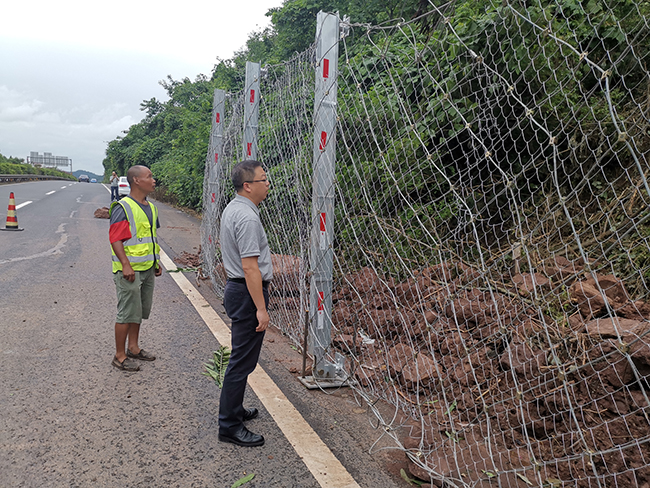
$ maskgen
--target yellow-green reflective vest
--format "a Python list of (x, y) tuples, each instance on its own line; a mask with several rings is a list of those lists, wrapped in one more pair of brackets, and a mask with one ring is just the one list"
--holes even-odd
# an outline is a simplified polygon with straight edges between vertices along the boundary
[[(157, 218), (157, 208), (151, 203), (149, 203), (152, 211), (152, 216), (153, 228), (146, 214), (137, 202), (130, 198), (125, 198), (111, 204), (110, 210), (111, 214), (114, 206), (120, 204), (124, 208), (129, 224), (131, 232), (131, 238), (123, 242), (125, 252), (134, 271), (145, 271), (151, 268), (155, 263), (159, 261), (160, 249), (157, 240), (156, 226)], [(122, 270), (122, 264), (112, 249), (112, 265), (113, 273)]]

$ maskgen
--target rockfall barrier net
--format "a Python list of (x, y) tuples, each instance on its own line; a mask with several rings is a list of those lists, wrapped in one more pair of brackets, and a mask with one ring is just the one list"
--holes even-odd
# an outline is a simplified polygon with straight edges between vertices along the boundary
[[(382, 435), (390, 435), (411, 461), (411, 474), (440, 486), (563, 487), (615, 487), (650, 486), (649, 411), (650, 337), (650, 188), (648, 184), (650, 138), (649, 3), (628, 1), (430, 2), (428, 12), (415, 19), (376, 26), (351, 24), (339, 47), (332, 332), (331, 352), (343, 353), (354, 388), (378, 417)], [(285, 64), (262, 69), (258, 155), (271, 179), (271, 191), (261, 210), (277, 269), (272, 294), (272, 321), (300, 347), (309, 296), (309, 243), (312, 221), (312, 154), (315, 56), (313, 48)], [(234, 194), (226, 176), (212, 190), (207, 175), (215, 166), (208, 160), (204, 193), (203, 261), (217, 292), (225, 282), (215, 241), (221, 210)], [(221, 174), (241, 159), (242, 94), (228, 95)], [(392, 416), (377, 407), (377, 400), (394, 408)], [(214, 192), (218, 206), (209, 205)]]

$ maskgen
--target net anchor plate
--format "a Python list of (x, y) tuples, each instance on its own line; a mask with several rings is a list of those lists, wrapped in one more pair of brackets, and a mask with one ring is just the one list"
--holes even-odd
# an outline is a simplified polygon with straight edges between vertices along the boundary
[(329, 361), (323, 357), (317, 360), (312, 370), (315, 374), (307, 376), (302, 376), (298, 377), (301, 383), (308, 389), (326, 388), (338, 388), (346, 386), (351, 386), (355, 381), (345, 372), (344, 365), (344, 358), (340, 353), (336, 352), (335, 357), (335, 362)]
[(299, 381), (308, 389), (338, 388), (351, 386), (355, 383), (352, 379), (345, 375), (338, 375), (333, 378), (319, 378), (309, 375), (310, 376), (298, 377)]

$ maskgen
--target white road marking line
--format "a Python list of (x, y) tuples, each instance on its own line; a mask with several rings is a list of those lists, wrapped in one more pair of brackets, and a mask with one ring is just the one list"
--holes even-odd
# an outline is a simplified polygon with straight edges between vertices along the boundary
[(17, 210), (30, 204), (34, 202), (31, 201), (27, 201), (15, 206), (16, 211)]
[[(314, 477), (322, 488), (360, 488), (353, 478), (273, 381), (259, 365), (249, 377), (249, 384)], [(170, 275), (192, 304), (220, 344), (230, 346), (230, 330), (215, 311), (183, 274), (179, 272)], [(177, 270), (176, 266), (161, 249), (161, 262), (168, 271)]]
[(53, 191), (46, 193), (46, 195), (50, 195), (56, 192), (57, 191)]
[(32, 255), (13, 258), (4, 260), (0, 260), (0, 265), (10, 263), (50, 256), (54, 255), (63, 254), (62, 248), (66, 245), (68, 236), (64, 228), (65, 224), (61, 224), (58, 229), (55, 233), (61, 234), (59, 241), (56, 246), (43, 252)]
[(63, 189), (67, 188), (67, 186), (63, 186), (63, 187), (60, 188)]

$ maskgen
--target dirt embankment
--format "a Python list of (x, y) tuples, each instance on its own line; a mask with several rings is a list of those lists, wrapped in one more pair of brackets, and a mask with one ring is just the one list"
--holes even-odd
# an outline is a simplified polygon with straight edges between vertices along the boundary
[(582, 263), (557, 258), (544, 264), (540, 273), (524, 273), (489, 282), (477, 271), (460, 263), (439, 265), (423, 270), (415, 279), (396, 284), (367, 268), (347, 278), (348, 285), (334, 295), (335, 346), (355, 358), (357, 381), (377, 395), (389, 398), (396, 391), (404, 410), (413, 412), (413, 427), (402, 443), (412, 455), (411, 474), (429, 481), (430, 475), (425, 467), (439, 474), (431, 480), (437, 486), (443, 486), (442, 478), (489, 484), (497, 475), (506, 477), (517, 487), (537, 478), (550, 483), (575, 482), (574, 486), (587, 487), (596, 475), (620, 486), (650, 486), (650, 472), (644, 460), (650, 459), (649, 444), (632, 440), (650, 438), (650, 424), (646, 415), (650, 349), (648, 342), (650, 304), (631, 300), (622, 282), (613, 276), (587, 273)]
[[(650, 458), (648, 443), (635, 441), (650, 438), (650, 423), (646, 415), (650, 351), (647, 340), (650, 303), (631, 299), (622, 281), (613, 276), (587, 272), (584, 263), (558, 257), (543, 264), (538, 272), (514, 274), (495, 281), (463, 263), (442, 264), (425, 269), (414, 278), (397, 284), (367, 267), (345, 278), (346, 284), (333, 294), (333, 345), (350, 357), (358, 384), (378, 398), (393, 399), (410, 419), (402, 442), (409, 455), (411, 474), (442, 488), (447, 481), (488, 487), (500, 476), (506, 486), (526, 486), (538, 479), (548, 486), (593, 486), (595, 476), (606, 480), (606, 486), (650, 486), (650, 471), (644, 460)], [(294, 309), (301, 284), (299, 258), (273, 255), (275, 274), (273, 288), (275, 308)]]

